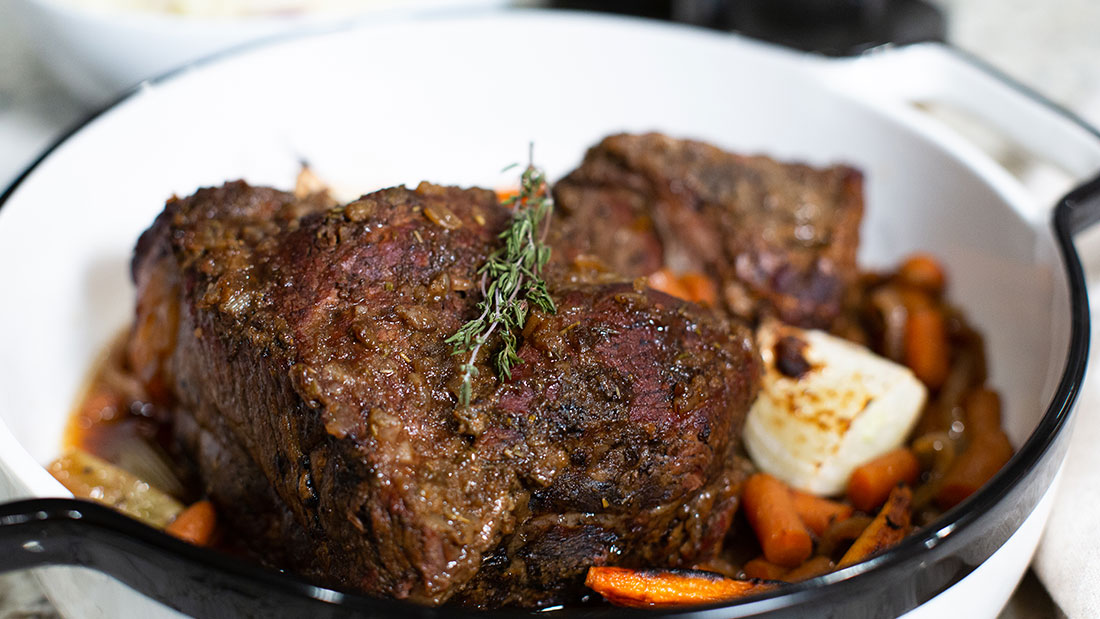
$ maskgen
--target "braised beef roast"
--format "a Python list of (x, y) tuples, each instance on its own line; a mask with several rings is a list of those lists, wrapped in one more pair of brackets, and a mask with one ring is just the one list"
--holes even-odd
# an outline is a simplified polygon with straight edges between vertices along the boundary
[[(235, 182), (172, 201), (139, 241), (132, 267), (139, 295), (130, 359), (145, 381), (174, 400), (174, 428), (227, 528), (263, 560), (326, 584), (431, 604), (451, 601), (473, 606), (534, 605), (577, 600), (588, 565), (681, 566), (712, 557), (730, 526), (745, 465), (736, 452), (742, 418), (757, 390), (759, 363), (748, 327), (654, 291), (624, 283), (594, 283), (565, 275), (561, 258), (549, 283), (558, 313), (532, 312), (520, 336), (519, 364), (508, 381), (499, 381), (484, 357), (469, 408), (457, 405), (459, 359), (443, 341), (476, 313), (478, 269), (510, 217), (491, 192), (431, 186), (382, 190), (343, 206)], [(731, 166), (712, 166), (682, 182), (691, 207), (726, 203), (753, 183), (718, 180)], [(610, 161), (632, 196), (654, 190), (644, 174)], [(590, 160), (559, 193), (565, 201), (597, 179)], [(821, 206), (855, 181), (839, 172)], [(823, 254), (795, 278), (827, 272)], [(703, 211), (653, 213), (688, 222)], [(718, 272), (723, 253), (715, 248), (704, 263)], [(620, 265), (628, 273), (645, 270), (630, 258)], [(579, 232), (578, 206), (567, 223)]]
[(827, 328), (840, 313), (845, 293), (857, 278), (856, 253), (863, 207), (861, 173), (844, 165), (820, 169), (794, 164), (783, 164), (766, 157), (733, 155), (705, 143), (648, 134), (610, 136), (589, 150), (579, 168), (555, 185), (556, 217), (553, 228), (561, 243), (557, 259), (569, 261), (587, 253), (603, 260), (613, 271), (628, 277), (647, 276), (665, 265), (675, 271), (698, 271), (717, 280), (726, 310), (752, 320), (769, 313), (790, 324)]

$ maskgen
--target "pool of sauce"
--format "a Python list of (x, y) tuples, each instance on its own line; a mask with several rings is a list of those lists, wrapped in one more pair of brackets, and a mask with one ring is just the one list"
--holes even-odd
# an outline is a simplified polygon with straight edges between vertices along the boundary
[(136, 444), (143, 443), (151, 448), (170, 469), (179, 483), (176, 488), (163, 488), (186, 505), (200, 499), (202, 492), (193, 468), (174, 440), (168, 403), (155, 399), (130, 369), (126, 352), (127, 331), (117, 336), (93, 368), (86, 387), (67, 423), (62, 438), (62, 449), (80, 449), (140, 476), (142, 472), (131, 465)]

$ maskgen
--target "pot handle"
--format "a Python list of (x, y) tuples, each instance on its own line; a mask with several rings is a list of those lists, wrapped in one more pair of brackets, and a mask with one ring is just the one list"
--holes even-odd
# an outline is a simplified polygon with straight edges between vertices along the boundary
[(1097, 176), (1079, 185), (1064, 197), (1056, 207), (1054, 217), (1055, 227), (1064, 237), (1064, 241), (1070, 241), (1079, 234), (1100, 223), (1100, 175)]
[(128, 551), (125, 545), (115, 547), (113, 551), (105, 552), (106, 548), (123, 538), (131, 538), (131, 543), (147, 542), (158, 537), (168, 541), (167, 536), (139, 522), (98, 504), (72, 499), (46, 498), (22, 500), (0, 505), (0, 573), (50, 565), (79, 565), (100, 569), (108, 554)]
[[(82, 566), (107, 574), (143, 594), (188, 615), (196, 617), (253, 616), (261, 617), (306, 616), (321, 618), (341, 616), (351, 596), (311, 584), (216, 551), (190, 545), (102, 505), (75, 499), (46, 498), (17, 501), (0, 505), (0, 573), (37, 567), (59, 565)], [(390, 602), (371, 600), (376, 605)], [(419, 619), (414, 612), (409, 619)]]
[(845, 84), (859, 90), (861, 96), (902, 104), (935, 103), (958, 108), (987, 123), (1030, 153), (1059, 167), (1079, 182), (1092, 177), (1100, 170), (1100, 133), (1075, 115), (1017, 82), (990, 65), (960, 50), (938, 43), (922, 43), (898, 48), (884, 48), (837, 63), (839, 71), (831, 77), (845, 80), (846, 72), (853, 79)]

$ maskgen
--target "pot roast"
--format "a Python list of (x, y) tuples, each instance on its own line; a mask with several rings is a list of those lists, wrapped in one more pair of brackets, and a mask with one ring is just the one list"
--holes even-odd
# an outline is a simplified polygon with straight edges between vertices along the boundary
[(238, 182), (171, 202), (139, 243), (133, 267), (141, 301), (131, 349), (139, 371), (175, 398), (175, 429), (225, 523), (263, 559), (324, 583), (436, 605), (451, 599), (473, 606), (533, 605), (578, 599), (587, 565), (686, 565), (715, 554), (729, 526), (745, 465), (735, 452), (741, 422), (757, 387), (759, 365), (749, 329), (658, 292), (626, 284), (551, 283), (557, 314), (534, 312), (526, 323), (512, 380), (500, 383), (484, 359), (470, 408), (457, 406), (458, 359), (444, 340), (476, 313), (475, 273), (510, 216), (491, 192), (431, 186), (383, 190), (338, 208)]
[[(132, 269), (138, 292), (137, 316), (128, 347), (131, 364), (150, 391), (171, 402), (173, 430), (230, 534), (260, 560), (330, 586), (435, 605), (450, 602), (474, 607), (535, 606), (580, 600), (586, 569), (593, 565), (687, 567), (714, 558), (730, 528), (748, 466), (739, 449), (741, 424), (758, 388), (760, 363), (747, 319), (769, 311), (805, 324), (828, 322), (853, 274), (859, 175), (844, 167), (822, 171), (727, 155), (704, 145), (652, 136), (621, 136), (604, 141), (555, 191), (562, 213), (552, 223), (553, 258), (546, 278), (557, 312), (532, 311), (518, 336), (520, 362), (507, 380), (498, 380), (486, 354), (480, 355), (469, 407), (458, 404), (461, 359), (445, 340), (478, 313), (480, 268), (511, 216), (492, 191), (433, 186), (381, 190), (344, 205), (235, 182), (172, 200), (138, 242)], [(647, 288), (633, 277), (667, 264), (700, 268), (721, 281), (730, 313), (703, 308)], [(594, 275), (575, 266), (593, 254), (611, 269)], [(804, 241), (796, 230), (810, 224), (816, 236)]]
[(557, 257), (565, 261), (586, 253), (602, 259), (614, 271), (629, 278), (648, 275), (665, 265), (677, 272), (693, 271), (707, 274), (719, 284), (719, 296), (727, 311), (754, 321), (771, 314), (789, 324), (811, 327), (829, 327), (841, 312), (845, 295), (858, 277), (856, 258), (863, 205), (861, 172), (843, 165), (820, 168), (778, 162), (768, 157), (735, 155), (698, 141), (673, 139), (660, 134), (624, 135), (610, 136), (589, 150), (580, 167), (555, 185), (556, 214), (554, 233), (569, 240)]

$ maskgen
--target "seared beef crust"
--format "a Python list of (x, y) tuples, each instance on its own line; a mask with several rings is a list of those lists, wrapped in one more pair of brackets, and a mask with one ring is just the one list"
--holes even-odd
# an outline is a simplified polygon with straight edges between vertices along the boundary
[(171, 201), (139, 242), (133, 267), (140, 302), (130, 347), (135, 368), (174, 398), (176, 434), (196, 465), (223, 522), (268, 563), (298, 571), (316, 582), (432, 604), (453, 600), (472, 606), (535, 605), (577, 600), (587, 565), (686, 565), (713, 555), (732, 518), (744, 464), (735, 454), (742, 418), (757, 389), (759, 363), (749, 330), (660, 293), (623, 284), (549, 283), (560, 310), (552, 315), (533, 311), (521, 335), (520, 364), (509, 381), (499, 382), (483, 354), (470, 408), (457, 406), (459, 359), (444, 340), (477, 313), (477, 270), (510, 217), (491, 192), (432, 186), (385, 189), (341, 207), (237, 182)]
[(610, 136), (588, 151), (581, 166), (554, 187), (557, 215), (553, 226), (560, 250), (556, 259), (568, 261), (589, 253), (604, 261), (615, 272), (628, 277), (646, 276), (666, 265), (674, 271), (703, 271), (718, 282), (725, 309), (750, 320), (771, 314), (790, 324), (827, 328), (840, 312), (845, 291), (855, 282), (859, 226), (863, 211), (861, 173), (844, 165), (818, 169), (803, 165), (782, 164), (766, 157), (733, 155), (705, 143), (648, 134)]

